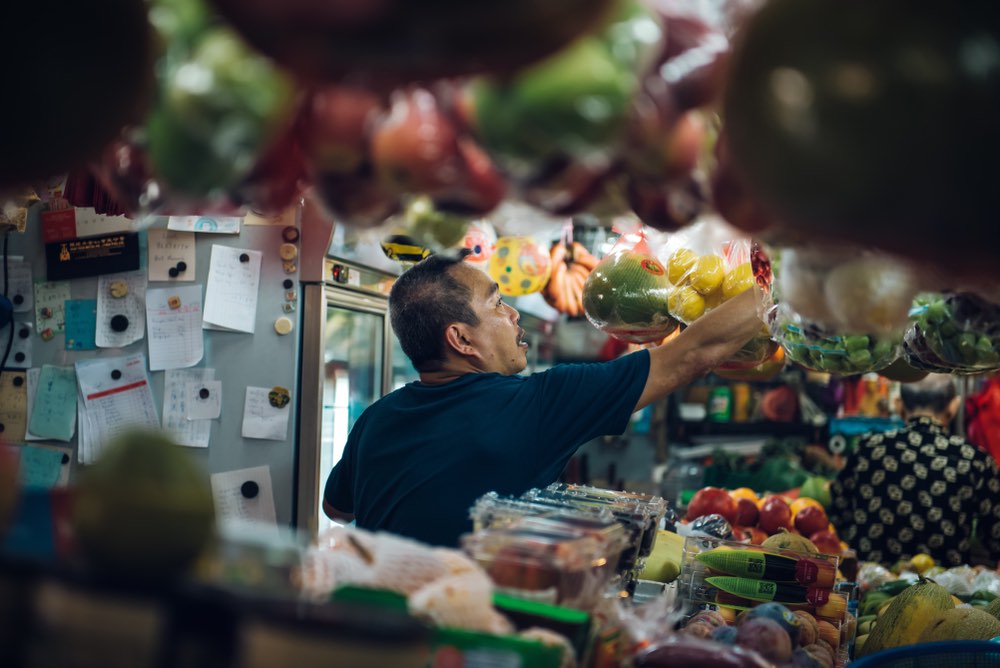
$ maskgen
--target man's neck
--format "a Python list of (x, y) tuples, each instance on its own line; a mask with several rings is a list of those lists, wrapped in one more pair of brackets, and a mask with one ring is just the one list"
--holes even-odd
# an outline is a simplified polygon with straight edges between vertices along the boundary
[(446, 362), (438, 369), (431, 371), (427, 371), (419, 372), (420, 383), (426, 385), (443, 385), (454, 381), (461, 377), (470, 373), (479, 373), (483, 372), (464, 360), (460, 361), (450, 361)]

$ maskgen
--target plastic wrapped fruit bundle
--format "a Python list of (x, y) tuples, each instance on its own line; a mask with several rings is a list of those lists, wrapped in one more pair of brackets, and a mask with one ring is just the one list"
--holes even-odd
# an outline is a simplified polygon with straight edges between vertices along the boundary
[(652, 255), (644, 238), (633, 244), (627, 242), (624, 234), (614, 249), (592, 270), (583, 287), (583, 306), (587, 317), (595, 327), (620, 340), (637, 343), (646, 343), (660, 340), (675, 330), (680, 325), (669, 312), (667, 304), (670, 286), (665, 267)]
[(911, 314), (913, 323), (903, 338), (903, 348), (907, 362), (918, 368), (945, 373), (966, 373), (973, 374), (1000, 369), (1000, 306), (971, 293), (924, 293), (915, 298)]
[[(757, 285), (768, 291), (771, 281), (770, 262), (760, 245), (741, 235), (718, 219), (704, 218), (679, 233), (672, 234), (658, 256), (664, 257), (671, 288), (667, 306), (673, 316), (686, 324), (690, 324), (720, 304)], [(730, 359), (722, 364), (722, 368), (750, 368), (761, 364), (773, 355), (778, 346), (766, 326), (762, 326), (761, 331)]]
[(852, 335), (833, 332), (803, 318), (782, 302), (771, 308), (767, 315), (767, 321), (771, 332), (785, 350), (788, 358), (810, 369), (838, 375), (852, 375), (865, 373), (886, 367), (899, 356), (900, 336), (879, 336), (862, 334)]

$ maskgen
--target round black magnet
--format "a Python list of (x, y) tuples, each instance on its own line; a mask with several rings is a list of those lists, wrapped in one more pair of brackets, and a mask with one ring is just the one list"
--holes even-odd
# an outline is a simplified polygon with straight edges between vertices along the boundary
[(20, 329), (18, 334), (20, 338), (25, 339), (29, 337), (30, 335), (30, 329), (26, 327), (25, 327), (21, 329)]
[(68, 454), (64, 453), (63, 454), (61, 460), (62, 464), (64, 465), (69, 463), (70, 462), (70, 458)]
[(206, 388), (201, 388), (199, 391), (199, 397), (202, 399), (207, 399), (210, 395), (210, 391)]
[(187, 267), (186, 262), (182, 261), (180, 261), (176, 264), (176, 268), (178, 272), (182, 272), (186, 271)]
[(247, 253), (243, 253), (239, 256), (239, 260), (242, 264), (243, 263), (249, 262), (250, 257)]
[(126, 316), (120, 314), (112, 317), (110, 323), (111, 329), (115, 332), (123, 332), (128, 329), (129, 321)]
[(293, 288), (294, 287), (294, 283), (295, 282), (290, 279), (284, 279), (283, 283), (282, 284), (284, 289), (289, 290)]
[(22, 295), (18, 294), (12, 298), (12, 303), (15, 305), (20, 305), (24, 302), (24, 298)]
[(20, 387), (24, 382), (24, 378), (20, 376), (18, 376), (13, 379), (13, 385), (16, 387)]
[(282, 237), (284, 241), (292, 243), (298, 241), (300, 235), (299, 231), (296, 227), (290, 226), (286, 226), (282, 231)]
[(116, 369), (111, 371), (110, 375), (113, 380), (117, 380), (121, 378), (122, 374), (123, 373), (119, 370)]
[(247, 481), (242, 484), (240, 489), (242, 496), (248, 499), (255, 498), (259, 492), (259, 485), (253, 481)]
[(168, 270), (168, 274), (170, 278), (176, 278), (179, 274), (179, 270), (175, 267), (170, 267)]
[(14, 356), (14, 361), (17, 362), (22, 362), (24, 361), (26, 356), (24, 352), (18, 351)]

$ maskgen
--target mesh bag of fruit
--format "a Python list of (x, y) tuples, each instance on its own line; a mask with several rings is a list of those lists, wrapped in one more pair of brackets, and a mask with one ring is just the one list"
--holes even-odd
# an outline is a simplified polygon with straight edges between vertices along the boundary
[[(757, 285), (768, 295), (771, 283), (770, 262), (761, 246), (716, 218), (704, 218), (688, 228), (670, 235), (658, 254), (666, 266), (670, 289), (668, 308), (675, 318), (686, 324), (690, 324), (720, 304)], [(762, 330), (731, 358), (722, 364), (721, 368), (750, 368), (760, 364), (772, 356), (778, 346), (765, 326)]]
[(667, 302), (670, 288), (666, 269), (651, 251), (642, 229), (639, 225), (635, 231), (623, 233), (610, 251), (589, 274), (583, 288), (582, 304), (587, 318), (595, 327), (620, 340), (636, 343), (647, 343), (660, 340), (673, 332), (680, 325), (668, 309)]
[(906, 359), (911, 365), (925, 370), (945, 373), (974, 374), (1000, 369), (1000, 305), (972, 293), (921, 293), (914, 301), (910, 314), (913, 322), (903, 338), (903, 351)]
[(766, 317), (771, 333), (784, 349), (788, 358), (809, 369), (839, 375), (852, 375), (866, 373), (883, 368), (893, 362), (900, 354), (900, 335), (845, 334), (830, 330), (806, 319), (797, 313), (785, 302), (779, 302), (771, 308)]

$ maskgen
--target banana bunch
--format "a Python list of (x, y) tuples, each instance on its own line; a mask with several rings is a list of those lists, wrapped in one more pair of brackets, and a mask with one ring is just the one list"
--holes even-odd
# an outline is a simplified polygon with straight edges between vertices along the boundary
[(557, 310), (572, 317), (584, 316), (584, 310), (582, 302), (583, 287), (592, 270), (598, 265), (598, 259), (593, 255), (579, 242), (572, 242), (569, 246), (561, 240), (553, 244), (550, 250), (552, 272), (549, 280), (542, 292), (543, 297), (548, 304)]

